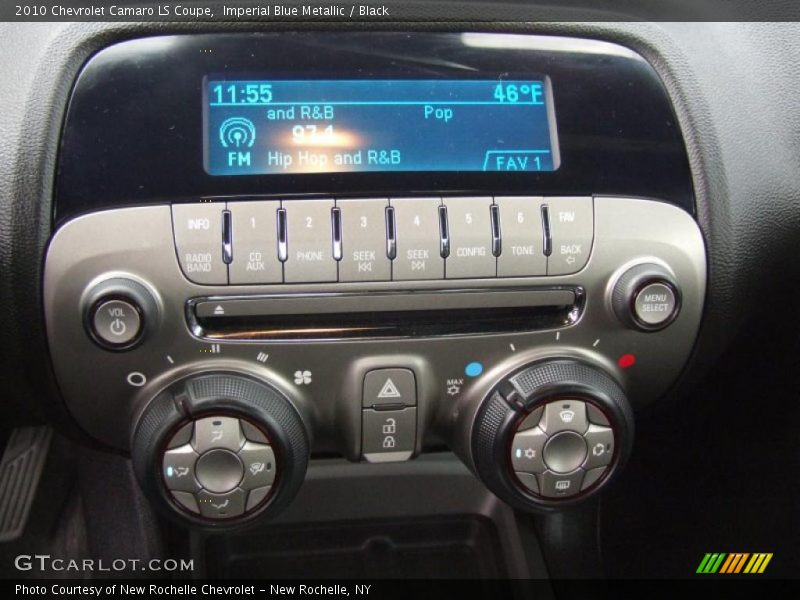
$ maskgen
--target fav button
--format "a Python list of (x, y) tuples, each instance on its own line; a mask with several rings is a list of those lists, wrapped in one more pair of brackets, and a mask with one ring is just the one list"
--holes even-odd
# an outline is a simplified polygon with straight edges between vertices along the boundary
[(91, 319), (93, 333), (100, 343), (110, 348), (120, 348), (132, 345), (140, 336), (142, 329), (142, 319), (138, 307), (131, 302), (119, 299), (113, 299), (100, 302), (94, 309)]
[(551, 253), (548, 258), (547, 275), (563, 275), (575, 273), (581, 270), (587, 263), (592, 249), (594, 225), (593, 203), (591, 197), (544, 198), (545, 203), (548, 207), (549, 227), (552, 240)]

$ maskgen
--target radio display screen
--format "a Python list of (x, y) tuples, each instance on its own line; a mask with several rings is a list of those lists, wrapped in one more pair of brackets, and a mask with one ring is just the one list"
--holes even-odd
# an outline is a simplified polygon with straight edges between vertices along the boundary
[(547, 77), (524, 80), (219, 80), (204, 79), (204, 166), (207, 173), (218, 176), (346, 172), (439, 171), (545, 172), (558, 170), (559, 154), (550, 81)]

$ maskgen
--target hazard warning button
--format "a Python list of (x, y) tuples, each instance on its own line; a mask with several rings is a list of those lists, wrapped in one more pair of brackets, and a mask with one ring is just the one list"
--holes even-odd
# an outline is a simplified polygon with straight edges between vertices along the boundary
[(408, 369), (394, 368), (387, 368), (369, 371), (365, 376), (363, 389), (362, 406), (366, 408), (376, 407), (380, 408), (392, 406), (416, 406), (416, 382), (414, 372)]

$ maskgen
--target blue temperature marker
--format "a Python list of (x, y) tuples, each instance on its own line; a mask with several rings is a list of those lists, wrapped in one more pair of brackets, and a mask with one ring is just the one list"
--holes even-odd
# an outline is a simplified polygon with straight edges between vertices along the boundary
[(465, 368), (465, 374), (470, 377), (476, 377), (482, 374), (483, 370), (483, 365), (478, 362), (470, 362)]
[(170, 465), (167, 469), (167, 475), (168, 477), (172, 477), (173, 475), (173, 467), (171, 466)]

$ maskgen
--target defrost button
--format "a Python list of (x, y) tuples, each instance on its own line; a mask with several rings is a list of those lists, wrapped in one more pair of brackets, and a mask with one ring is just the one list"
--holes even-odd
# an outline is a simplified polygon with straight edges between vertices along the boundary
[(540, 427), (545, 430), (548, 436), (552, 436), (561, 431), (572, 431), (582, 434), (586, 431), (588, 426), (585, 403), (578, 400), (567, 399), (552, 401), (546, 405), (544, 415)]

